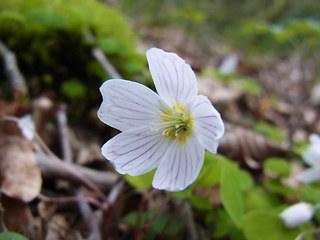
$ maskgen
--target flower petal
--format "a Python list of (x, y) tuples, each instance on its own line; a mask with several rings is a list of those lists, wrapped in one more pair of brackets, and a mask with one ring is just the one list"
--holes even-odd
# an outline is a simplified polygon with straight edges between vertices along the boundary
[(171, 106), (177, 104), (184, 105), (187, 101), (191, 101), (198, 93), (196, 77), (193, 71), (190, 66), (182, 59), (174, 53), (169, 53), (157, 48), (150, 48), (146, 53), (150, 71), (156, 88), (159, 95)]
[(118, 172), (122, 174), (128, 174), (132, 176), (137, 176), (149, 172), (157, 167), (160, 160), (168, 147), (169, 143), (167, 138), (163, 137), (160, 132), (156, 131), (152, 131), (147, 127), (142, 127), (140, 128), (135, 128), (131, 130), (120, 133), (104, 144), (101, 151), (104, 157), (108, 159), (115, 167)]
[(200, 139), (206, 149), (213, 153), (216, 153), (219, 141), (219, 140), (223, 135), (225, 130), (223, 122), (219, 113), (212, 105), (208, 98), (202, 95), (198, 95), (194, 102), (193, 106), (191, 108), (191, 112), (190, 116), (194, 121), (194, 126), (193, 128), (197, 135)]
[(318, 180), (320, 180), (320, 168), (311, 168), (306, 170), (297, 176), (298, 180), (305, 183), (309, 183), (314, 182)]
[(118, 79), (111, 79), (104, 82), (100, 88), (103, 100), (98, 111), (98, 116), (101, 121), (108, 125), (121, 131), (149, 124), (152, 120), (156, 119), (161, 107), (161, 101), (159, 96), (150, 89), (143, 85), (135, 82)]
[(302, 202), (295, 204), (285, 209), (280, 215), (280, 216), (283, 220), (285, 224), (288, 228), (294, 228), (306, 222), (310, 221), (313, 216), (315, 209), (311, 204), (310, 204)]
[(163, 158), (160, 162), (153, 179), (153, 188), (164, 189), (170, 191), (180, 191), (184, 189), (192, 183), (197, 177), (203, 164), (204, 158), (204, 148), (195, 136), (189, 136), (184, 143), (174, 139)]
[(313, 135), (312, 133), (309, 137), (309, 141), (310, 139), (311, 144), (315, 144), (319, 145), (320, 143), (320, 135), (318, 134), (313, 133)]
[(306, 163), (307, 163), (312, 166), (315, 166), (320, 167), (320, 144), (314, 144), (312, 143), (309, 147), (306, 152), (304, 152), (302, 156)]

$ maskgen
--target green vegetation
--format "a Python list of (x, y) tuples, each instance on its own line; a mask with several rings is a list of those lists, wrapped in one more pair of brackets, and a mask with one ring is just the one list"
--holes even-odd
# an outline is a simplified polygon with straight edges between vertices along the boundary
[[(115, 67), (124, 78), (146, 80), (144, 73), (146, 68), (145, 58), (136, 52), (135, 47), (137, 37), (122, 14), (117, 10), (97, 1), (90, 0), (80, 1), (70, 0), (64, 1), (32, 0), (28, 1), (18, 0), (0, 1), (0, 37), (9, 49), (17, 54), (19, 66), (29, 82), (31, 96), (36, 96), (49, 89), (55, 92), (60, 100), (76, 99), (86, 106), (82, 107), (82, 111), (88, 109), (89, 105), (96, 105), (99, 98), (97, 90), (102, 82), (110, 77), (92, 55), (91, 50), (95, 45), (101, 48)], [(94, 34), (93, 42), (87, 35)], [(76, 115), (80, 116), (85, 112), (80, 112)]]

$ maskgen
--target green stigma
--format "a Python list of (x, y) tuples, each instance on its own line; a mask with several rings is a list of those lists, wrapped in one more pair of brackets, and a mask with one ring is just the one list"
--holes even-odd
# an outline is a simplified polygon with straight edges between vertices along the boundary
[(184, 142), (186, 139), (190, 134), (193, 122), (193, 120), (190, 116), (190, 114), (185, 111), (180, 105), (176, 105), (171, 109), (164, 112), (163, 111), (163, 116), (161, 116), (161, 121), (162, 119), (161, 127), (165, 130), (161, 133), (166, 137), (174, 138), (177, 137), (179, 141)]

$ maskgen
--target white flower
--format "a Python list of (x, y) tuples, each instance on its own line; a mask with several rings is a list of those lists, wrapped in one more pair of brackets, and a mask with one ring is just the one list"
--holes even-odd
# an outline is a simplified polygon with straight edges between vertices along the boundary
[(197, 95), (197, 81), (195, 75), (190, 66), (174, 53), (169, 53), (157, 48), (151, 48), (146, 53), (151, 74), (158, 94), (141, 84), (135, 82), (118, 79), (111, 79), (102, 84), (100, 88), (103, 100), (97, 114), (101, 121), (122, 132), (103, 145), (101, 152), (114, 166), (119, 173), (134, 176), (144, 174), (156, 168), (153, 183), (154, 188), (176, 191), (183, 190), (195, 180), (199, 173), (204, 161), (204, 148), (216, 154), (219, 139), (224, 135), (224, 126), (219, 113), (214, 108), (208, 98), (202, 95)]
[(311, 144), (308, 148), (306, 152), (302, 156), (306, 163), (310, 164), (311, 165), (311, 169), (309, 169), (298, 175), (298, 179), (303, 182), (310, 183), (316, 181), (320, 179), (320, 135), (315, 134), (311, 134), (309, 138)]
[(283, 220), (285, 224), (288, 228), (294, 228), (304, 223), (310, 221), (314, 213), (314, 207), (310, 204), (302, 202), (301, 203), (295, 204), (289, 207), (283, 211), (280, 215), (280, 216)]

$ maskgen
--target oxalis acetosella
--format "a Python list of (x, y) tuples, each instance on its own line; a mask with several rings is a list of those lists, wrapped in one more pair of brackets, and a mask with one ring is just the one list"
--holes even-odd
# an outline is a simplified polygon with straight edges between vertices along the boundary
[(97, 114), (101, 121), (122, 132), (105, 143), (101, 149), (103, 156), (113, 164), (117, 172), (134, 176), (142, 175), (156, 168), (152, 184), (154, 188), (172, 191), (181, 191), (191, 184), (197, 177), (203, 164), (205, 149), (215, 154), (220, 140), (224, 133), (224, 125), (219, 113), (212, 105), (208, 98), (202, 95), (198, 95), (198, 90), (196, 77), (190, 66), (176, 54), (167, 52), (157, 48), (151, 48), (146, 53), (151, 74), (158, 94), (141, 84), (127, 80), (117, 79), (111, 79), (104, 82), (100, 88), (103, 100)]

